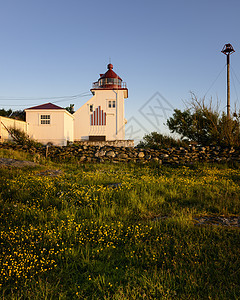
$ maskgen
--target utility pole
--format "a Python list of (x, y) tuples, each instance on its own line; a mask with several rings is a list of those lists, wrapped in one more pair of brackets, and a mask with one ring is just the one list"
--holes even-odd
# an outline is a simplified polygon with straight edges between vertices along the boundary
[(227, 118), (230, 119), (230, 55), (235, 52), (232, 45), (229, 43), (227, 44), (225, 44), (221, 52), (227, 56)]

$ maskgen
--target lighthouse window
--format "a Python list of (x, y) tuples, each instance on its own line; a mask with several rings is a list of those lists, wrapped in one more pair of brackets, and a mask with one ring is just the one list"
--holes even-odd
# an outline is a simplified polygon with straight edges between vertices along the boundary
[(107, 83), (110, 84), (114, 84), (114, 79), (112, 78), (107, 78)]
[(116, 101), (114, 100), (109, 100), (108, 103), (108, 108), (115, 108), (116, 106)]

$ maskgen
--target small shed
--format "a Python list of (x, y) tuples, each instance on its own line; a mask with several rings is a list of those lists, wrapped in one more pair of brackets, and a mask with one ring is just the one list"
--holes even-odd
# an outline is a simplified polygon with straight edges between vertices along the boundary
[(74, 142), (74, 116), (65, 109), (54, 104), (50, 103), (47, 103), (42, 105), (32, 107), (25, 110), (26, 114), (26, 121), (29, 125), (28, 129), (28, 133), (30, 137), (44, 144), (51, 142), (53, 145), (64, 146), (69, 142)]

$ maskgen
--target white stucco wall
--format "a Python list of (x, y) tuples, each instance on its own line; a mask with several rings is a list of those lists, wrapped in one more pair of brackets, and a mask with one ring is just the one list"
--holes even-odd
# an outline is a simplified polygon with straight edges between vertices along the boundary
[(72, 114), (66, 113), (64, 115), (64, 137), (65, 141), (73, 142), (74, 140), (74, 118)]
[[(125, 130), (124, 107), (124, 96), (126, 99), (126, 90), (112, 90), (96, 89), (94, 91), (95, 95), (90, 99), (81, 107), (74, 113), (75, 120), (74, 121), (74, 140), (88, 140), (90, 136), (106, 136), (106, 140), (125, 140)], [(90, 125), (90, 115), (100, 106), (102, 111), (106, 112), (106, 125)], [(108, 108), (108, 101), (115, 101), (116, 107), (114, 108)], [(90, 111), (90, 105), (94, 106), (93, 107), (93, 112)]]
[[(29, 128), (28, 132), (30, 137), (44, 144), (50, 142), (56, 145), (62, 146), (67, 144), (67, 141), (73, 141), (73, 121), (74, 117), (70, 113), (65, 110), (55, 109), (57, 110), (50, 110), (46, 109), (40, 110), (30, 109), (26, 111), (26, 120), (29, 124)], [(50, 115), (50, 124), (41, 124), (41, 115)]]

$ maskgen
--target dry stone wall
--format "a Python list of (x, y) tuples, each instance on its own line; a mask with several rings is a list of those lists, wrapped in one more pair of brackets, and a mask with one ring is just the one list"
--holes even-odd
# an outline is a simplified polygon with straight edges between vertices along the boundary
[(99, 146), (103, 147), (103, 146), (120, 147), (134, 147), (134, 140), (116, 140), (112, 141), (76, 141), (73, 143), (83, 146)]
[(69, 160), (74, 158), (76, 160), (83, 163), (88, 162), (111, 162), (115, 163), (122, 162), (138, 162), (142, 163), (155, 162), (161, 164), (191, 164), (197, 162), (223, 162), (234, 161), (240, 163), (240, 148), (222, 148), (217, 146), (197, 147), (193, 146), (186, 148), (171, 148), (158, 150), (150, 149), (141, 149), (132, 147), (90, 146), (74, 144), (62, 147), (56, 146), (42, 146), (37, 148), (24, 146), (20, 146), (15, 144), (4, 144), (0, 144), (0, 148), (9, 148), (23, 150), (31, 153), (36, 156), (40, 154), (56, 161)]

